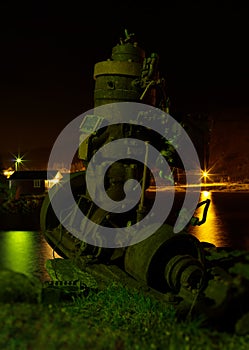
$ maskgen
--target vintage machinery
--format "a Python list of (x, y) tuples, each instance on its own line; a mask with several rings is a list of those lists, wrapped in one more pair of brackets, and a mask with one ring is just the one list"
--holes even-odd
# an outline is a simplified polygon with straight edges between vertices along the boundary
[[(181, 205), (175, 206), (168, 218), (158, 229), (154, 230), (154, 222), (144, 226), (139, 234), (155, 232), (146, 239), (124, 246), (109, 247), (102, 243), (103, 237), (99, 237), (97, 233), (89, 228), (84, 221), (77, 222), (77, 212), (74, 207), (67, 207), (67, 192), (63, 193), (66, 182), (53, 187), (43, 203), (41, 211), (41, 229), (47, 241), (58, 254), (72, 263), (82, 271), (86, 271), (97, 276), (107, 274), (110, 281), (116, 276), (129, 282), (136, 281), (136, 285), (145, 287), (164, 302), (173, 303), (182, 317), (202, 314), (206, 322), (224, 318), (230, 306), (248, 294), (246, 286), (235, 291), (238, 284), (225, 271), (223, 266), (218, 268), (217, 251), (212, 245), (200, 242), (197, 238), (187, 232), (187, 228), (176, 234), (172, 230)], [(95, 64), (94, 69), (95, 88), (94, 93), (94, 113), (85, 116), (80, 126), (79, 158), (83, 159), (87, 168), (97, 151), (110, 142), (121, 138), (127, 141), (127, 154), (120, 160), (111, 162), (106, 173), (105, 182), (106, 195), (118, 204), (125, 198), (124, 184), (130, 179), (136, 179), (141, 185), (142, 190), (139, 202), (125, 213), (120, 213), (102, 208), (105, 199), (98, 187), (97, 177), (92, 177), (91, 196), (86, 185), (85, 171), (73, 173), (68, 178), (76, 204), (88, 219), (100, 226), (115, 228), (125, 227), (141, 221), (152, 207), (155, 196), (147, 190), (154, 179), (149, 169), (134, 157), (140, 154), (146, 156), (146, 146), (141, 148), (139, 143), (133, 141), (138, 139), (154, 145), (168, 160), (173, 159), (172, 164), (179, 161), (174, 155), (171, 145), (149, 128), (137, 124), (121, 123), (123, 110), (113, 110), (113, 102), (137, 102), (152, 106), (165, 112), (169, 111), (168, 99), (165, 90), (165, 82), (158, 72), (158, 55), (154, 53), (147, 58), (144, 51), (138, 46), (133, 35), (125, 31), (125, 38), (120, 40), (119, 44), (113, 47), (111, 59)], [(106, 163), (115, 159), (118, 148), (114, 151), (107, 152), (103, 149), (95, 163), (95, 173), (103, 174)], [(59, 196), (64, 205), (59, 218), (54, 212), (51, 201)], [(194, 226), (205, 223), (209, 200), (197, 205), (205, 205), (204, 215), (201, 220), (194, 217), (190, 221)], [(93, 236), (96, 244), (91, 244), (79, 238), (75, 231), (83, 231), (85, 236), (89, 235)], [(119, 116), (119, 123), (104, 125), (105, 118), (112, 121), (113, 115)], [(174, 184), (174, 178), (160, 173), (166, 184)], [(163, 114), (160, 121), (163, 129), (168, 121)], [(101, 116), (101, 106), (110, 106), (109, 112), (105, 107), (105, 114)], [(59, 273), (56, 278), (63, 278), (63, 273)], [(93, 202), (92, 194), (99, 204)], [(236, 320), (242, 315), (238, 311)], [(178, 137), (178, 129), (173, 134)], [(167, 191), (160, 195), (170, 195)], [(214, 259), (209, 257), (213, 251)], [(104, 265), (105, 269), (97, 270)], [(129, 191), (135, 188), (125, 188)], [(70, 233), (67, 227), (72, 227)], [(133, 118), (140, 118), (137, 114)], [(151, 124), (155, 122), (152, 117)], [(229, 259), (230, 269), (232, 263)]]
[[(164, 79), (159, 76), (158, 67), (158, 55), (154, 53), (146, 59), (144, 50), (137, 45), (133, 35), (125, 31), (125, 39), (121, 39), (119, 44), (112, 49), (111, 59), (95, 64), (94, 69), (95, 88), (94, 93), (94, 105), (93, 114), (85, 115), (80, 126), (80, 135), (78, 155), (80, 159), (83, 159), (90, 172), (88, 165), (91, 159), (96, 158), (96, 152), (101, 148), (101, 152), (94, 164), (93, 180), (91, 184), (91, 195), (85, 185), (85, 172), (72, 174), (69, 180), (78, 205), (85, 215), (97, 224), (115, 227), (127, 226), (140, 221), (146, 214), (153, 204), (153, 194), (148, 195), (146, 191), (149, 187), (153, 177), (147, 167), (135, 158), (140, 155), (143, 161), (147, 151), (146, 145), (150, 143), (159, 150), (160, 154), (172, 155), (173, 151), (171, 145), (154, 131), (139, 124), (140, 114), (133, 113), (137, 122), (136, 125), (129, 123), (122, 123), (126, 111), (118, 108), (114, 104), (118, 102), (138, 102), (158, 108), (163, 111), (168, 112), (168, 100), (165, 92)], [(125, 197), (124, 186), (129, 179), (136, 179), (142, 188), (141, 199), (135, 207), (122, 216), (102, 209), (105, 199), (101, 197), (102, 191), (99, 190), (95, 174), (102, 174), (110, 162), (105, 179), (105, 190), (109, 198), (118, 203)], [(50, 230), (61, 228), (61, 224), (53, 211), (50, 201), (63, 191), (60, 185), (50, 190), (50, 195), (45, 200), (41, 212), (41, 227), (47, 239), (52, 242), (55, 233)], [(115, 161), (116, 154), (119, 150), (117, 148), (106, 151), (103, 146), (114, 140), (125, 139), (126, 154), (122, 154), (122, 160)], [(160, 117), (149, 114), (145, 116), (151, 125), (159, 121), (161, 127), (167, 129), (167, 117), (163, 113)], [(92, 245), (93, 255), (99, 257), (111, 252), (107, 249), (97, 248)], [(64, 216), (73, 223), (74, 218), (73, 211), (67, 212), (67, 199), (65, 198)], [(105, 120), (112, 121), (115, 115), (115, 124), (105, 125)], [(171, 184), (174, 179), (165, 177), (164, 181)], [(63, 249), (56, 244), (55, 249), (61, 253)], [(81, 243), (81, 251), (90, 249), (88, 244), (83, 248)], [(92, 197), (101, 204), (97, 207), (93, 202)], [(105, 114), (101, 115), (101, 106), (108, 107), (103, 110)], [(126, 190), (132, 191), (135, 189), (126, 186)], [(174, 130), (173, 134), (177, 136), (179, 131)], [(137, 140), (145, 141), (142, 146)], [(84, 225), (80, 223), (80, 231)], [(64, 234), (70, 238), (70, 233)]]

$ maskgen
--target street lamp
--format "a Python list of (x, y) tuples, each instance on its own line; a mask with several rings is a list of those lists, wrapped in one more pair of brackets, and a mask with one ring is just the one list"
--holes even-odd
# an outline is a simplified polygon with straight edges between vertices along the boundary
[(17, 155), (19, 156), (15, 156), (15, 164), (14, 162), (15, 166), (15, 171), (18, 171), (19, 167), (23, 162), (23, 156)]
[(203, 171), (202, 176), (204, 179), (204, 184), (206, 184), (206, 181), (208, 176), (208, 172), (207, 171)]
[(18, 171), (19, 163), (20, 165), (22, 163), (22, 159), (20, 158), (16, 158), (15, 163), (15, 171)]

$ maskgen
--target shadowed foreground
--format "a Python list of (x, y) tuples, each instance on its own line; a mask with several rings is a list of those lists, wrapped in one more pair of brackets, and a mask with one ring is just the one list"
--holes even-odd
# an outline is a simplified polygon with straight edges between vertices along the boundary
[(86, 297), (76, 298), (69, 302), (49, 304), (20, 302), (12, 303), (1, 303), (0, 314), (0, 345), (1, 349), (92, 349), (96, 350), (113, 349), (119, 350), (124, 349), (187, 349), (231, 349), (238, 350), (247, 349), (249, 336), (242, 336), (214, 331), (201, 327), (198, 320), (189, 322), (177, 322), (173, 307), (163, 305), (158, 301), (135, 290), (126, 288), (120, 284), (114, 283), (98, 293), (91, 291)]

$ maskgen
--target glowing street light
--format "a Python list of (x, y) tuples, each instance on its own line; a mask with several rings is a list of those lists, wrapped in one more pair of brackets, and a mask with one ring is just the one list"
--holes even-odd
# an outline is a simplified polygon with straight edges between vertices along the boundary
[(23, 156), (17, 155), (19, 156), (14, 156), (15, 158), (15, 164), (14, 162), (15, 166), (15, 171), (18, 171), (20, 165), (22, 165), (23, 161), (23, 157), (25, 156)]
[(208, 178), (210, 175), (209, 171), (205, 170), (203, 170), (202, 173), (202, 178), (204, 179), (204, 183), (205, 185)]
[(207, 171), (204, 171), (203, 173), (203, 177), (206, 178), (208, 175)]
[(22, 159), (20, 158), (16, 158), (15, 163), (15, 171), (17, 171), (19, 166), (19, 164), (23, 163), (22, 162)]

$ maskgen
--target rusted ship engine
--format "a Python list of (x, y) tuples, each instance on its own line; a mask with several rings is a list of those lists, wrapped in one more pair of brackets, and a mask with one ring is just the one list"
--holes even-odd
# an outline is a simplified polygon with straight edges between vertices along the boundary
[[(158, 64), (159, 56), (154, 53), (147, 57), (144, 50), (139, 47), (133, 35), (126, 32), (124, 37), (112, 50), (111, 59), (94, 64), (95, 89), (94, 94), (94, 113), (85, 115), (80, 126), (80, 135), (78, 155), (85, 163), (87, 168), (99, 149), (109, 143), (119, 139), (127, 139), (127, 152), (119, 161), (114, 161), (116, 156), (115, 152), (102, 152), (96, 164), (96, 172), (102, 174), (107, 167), (104, 186), (107, 196), (116, 204), (113, 208), (103, 209), (105, 201), (94, 174), (90, 194), (86, 184), (86, 171), (74, 173), (67, 179), (76, 203), (75, 207), (68, 206), (67, 192), (63, 189), (69, 185), (65, 182), (54, 186), (44, 201), (41, 211), (41, 229), (52, 248), (62, 257), (65, 264), (77, 266), (80, 271), (88, 272), (99, 281), (98, 288), (105, 281), (121, 280), (125, 284), (137, 287), (166, 303), (174, 304), (180, 317), (201, 316), (205, 322), (218, 327), (222, 324), (221, 320), (226, 320), (223, 325), (244, 330), (244, 318), (248, 310), (247, 304), (249, 275), (239, 273), (241, 265), (245, 266), (248, 256), (246, 252), (234, 252), (224, 248), (218, 248), (206, 242), (201, 242), (186, 230), (189, 224), (199, 225), (205, 222), (209, 201), (197, 205), (204, 205), (204, 216), (201, 220), (195, 217), (188, 218), (188, 223), (180, 232), (175, 233), (173, 229), (181, 206), (174, 206), (168, 218), (154, 231), (155, 222), (144, 223), (139, 233), (144, 239), (137, 239), (124, 245), (120, 236), (113, 246), (104, 241), (105, 238), (88, 225), (89, 220), (98, 226), (114, 228), (126, 228), (143, 221), (153, 205), (155, 194), (149, 190), (155, 179), (148, 168), (135, 157), (139, 153), (146, 159), (146, 144), (153, 144), (168, 161), (174, 157), (174, 151), (171, 144), (149, 128), (145, 128), (137, 123), (121, 123), (123, 110), (113, 110), (113, 104), (122, 102), (141, 103), (165, 112), (169, 113), (169, 104), (165, 88), (165, 82), (159, 73)], [(136, 179), (141, 187), (141, 196), (137, 204), (124, 213), (117, 210), (126, 195), (124, 187), (129, 179)], [(160, 172), (159, 164), (159, 173), (165, 185), (174, 186), (175, 179)], [(64, 202), (60, 215), (55, 214), (51, 201)], [(105, 119), (109, 120), (120, 114), (120, 123), (116, 122), (109, 125), (104, 124)], [(161, 127), (167, 129), (167, 118), (162, 113)], [(53, 280), (62, 280), (66, 277), (58, 271)], [(49, 262), (51, 268), (56, 270), (58, 261), (54, 259)], [(84, 213), (85, 221), (78, 217), (78, 208)], [(73, 274), (65, 279), (76, 280), (82, 278)], [(134, 142), (134, 139), (142, 140), (145, 146), (141, 148), (139, 143)], [(158, 195), (170, 196), (170, 189)], [(105, 107), (105, 115), (101, 115), (101, 106)], [(98, 206), (92, 198), (92, 194), (98, 201)], [(174, 129), (174, 135), (179, 136), (178, 131)], [(174, 158), (171, 164), (180, 161)], [(152, 115), (151, 126), (155, 121)], [(91, 235), (90, 244), (88, 239)]]

